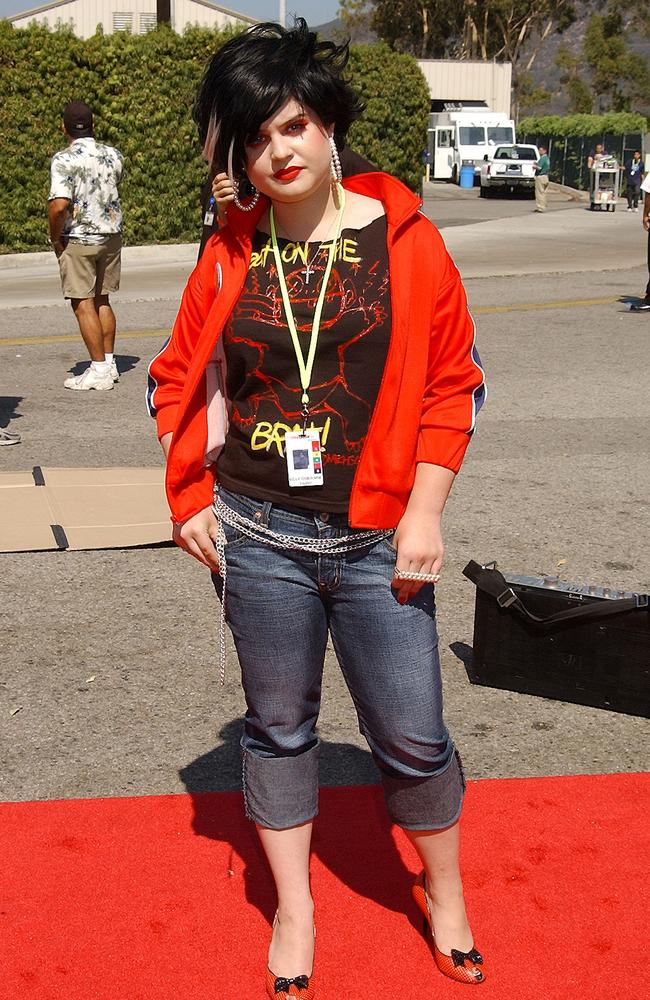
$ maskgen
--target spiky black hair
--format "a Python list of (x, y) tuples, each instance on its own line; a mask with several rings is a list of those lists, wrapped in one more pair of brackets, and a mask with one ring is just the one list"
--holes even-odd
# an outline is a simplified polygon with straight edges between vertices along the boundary
[(358, 96), (343, 75), (349, 56), (349, 46), (319, 40), (303, 18), (296, 18), (294, 28), (286, 29), (275, 23), (261, 23), (226, 43), (214, 56), (207, 67), (198, 91), (193, 112), (206, 158), (214, 171), (226, 169), (229, 150), (232, 142), (234, 172), (239, 176), (245, 171), (245, 140), (257, 132), (261, 124), (273, 115), (290, 99), (312, 109), (326, 126), (333, 123), (337, 139), (344, 138), (351, 124), (362, 112), (363, 106)]

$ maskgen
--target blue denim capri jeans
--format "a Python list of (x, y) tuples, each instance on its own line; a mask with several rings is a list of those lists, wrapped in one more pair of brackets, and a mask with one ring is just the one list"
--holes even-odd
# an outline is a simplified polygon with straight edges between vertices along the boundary
[[(240, 664), (247, 707), (242, 741), (244, 794), (247, 816), (263, 827), (282, 830), (312, 821), (318, 811), (318, 720), (325, 652), (329, 634), (358, 716), (359, 727), (380, 770), (388, 811), (393, 822), (408, 830), (442, 829), (453, 824), (460, 816), (465, 785), (461, 763), (444, 723), (433, 585), (426, 585), (403, 606), (391, 586), (396, 555), (389, 538), (357, 551), (333, 556), (274, 549), (225, 524), (227, 572), (226, 619), (233, 635)], [(354, 534), (345, 516), (284, 507), (219, 490), (220, 499), (237, 512), (280, 533), (320, 538)], [(222, 578), (214, 574), (215, 586), (220, 593)]]

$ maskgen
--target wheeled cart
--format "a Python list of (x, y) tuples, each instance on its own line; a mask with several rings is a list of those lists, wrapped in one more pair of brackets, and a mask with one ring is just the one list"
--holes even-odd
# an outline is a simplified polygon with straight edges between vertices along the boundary
[(591, 211), (597, 209), (615, 212), (619, 196), (620, 180), (620, 168), (617, 160), (610, 157), (604, 157), (595, 161), (589, 171), (589, 184), (590, 206)]

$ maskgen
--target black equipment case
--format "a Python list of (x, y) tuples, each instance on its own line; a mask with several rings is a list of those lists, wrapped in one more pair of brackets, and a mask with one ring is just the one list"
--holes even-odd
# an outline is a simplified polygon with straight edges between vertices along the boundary
[(650, 718), (650, 611), (647, 596), (596, 587), (582, 587), (550, 577), (542, 578), (501, 574), (493, 563), (482, 566), (472, 560), (462, 572), (477, 586), (472, 660), (465, 666), (471, 683), (510, 690)]

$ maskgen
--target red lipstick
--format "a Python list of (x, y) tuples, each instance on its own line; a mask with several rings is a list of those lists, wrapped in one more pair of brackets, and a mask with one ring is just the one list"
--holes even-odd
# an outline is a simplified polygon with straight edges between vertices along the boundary
[(274, 173), (274, 179), (282, 181), (289, 181), (295, 179), (304, 168), (297, 166), (284, 168)]

